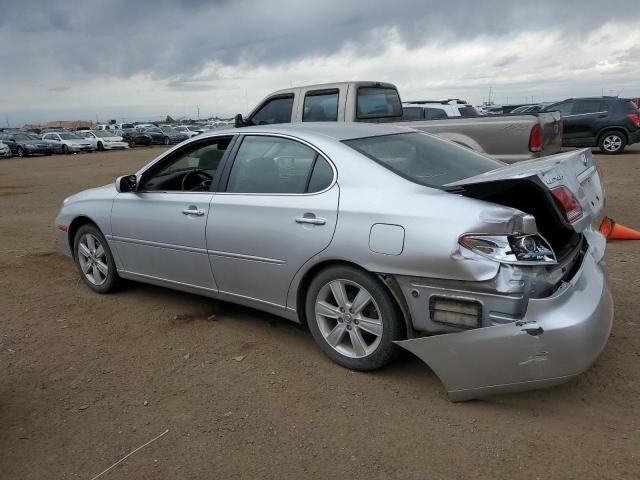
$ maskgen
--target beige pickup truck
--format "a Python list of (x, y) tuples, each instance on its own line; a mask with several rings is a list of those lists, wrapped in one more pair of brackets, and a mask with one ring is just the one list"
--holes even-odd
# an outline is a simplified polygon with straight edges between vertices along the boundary
[(558, 112), (517, 115), (503, 115), (472, 117), (459, 117), (437, 120), (404, 121), (402, 103), (397, 89), (392, 83), (353, 81), (304, 86), (280, 90), (269, 95), (245, 118), (238, 114), (235, 119), (235, 127), (254, 125), (319, 121), (361, 122), (384, 122), (398, 124), (437, 135), (479, 152), (489, 155), (504, 162), (511, 163), (558, 153), (562, 144), (562, 123)]

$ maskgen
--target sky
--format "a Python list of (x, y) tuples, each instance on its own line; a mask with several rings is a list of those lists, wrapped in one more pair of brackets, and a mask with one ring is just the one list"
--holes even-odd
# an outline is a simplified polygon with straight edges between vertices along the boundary
[(569, 97), (605, 95), (640, 96), (640, 5), (637, 0), (527, 1), (334, 0), (232, 0), (108, 0), (58, 1), (0, 0), (0, 126), (69, 119), (134, 121), (186, 117), (230, 116), (249, 112), (265, 95), (275, 90), (299, 85), (348, 80), (374, 80), (395, 83), (403, 99), (463, 98), (477, 105), (491, 97), (496, 103), (518, 103), (560, 100)]

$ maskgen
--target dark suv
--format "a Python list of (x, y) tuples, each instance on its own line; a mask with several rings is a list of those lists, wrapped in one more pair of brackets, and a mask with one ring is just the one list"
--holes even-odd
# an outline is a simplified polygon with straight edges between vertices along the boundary
[(636, 105), (628, 99), (613, 97), (595, 97), (593, 98), (571, 98), (545, 107), (542, 111), (559, 111), (563, 121), (563, 146), (598, 147), (604, 154), (617, 154), (622, 152), (626, 146), (640, 141), (640, 113)]

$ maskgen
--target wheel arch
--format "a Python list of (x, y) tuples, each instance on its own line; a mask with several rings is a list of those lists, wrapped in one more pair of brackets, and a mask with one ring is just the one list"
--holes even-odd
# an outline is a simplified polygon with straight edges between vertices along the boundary
[(307, 322), (305, 305), (306, 301), (306, 294), (310, 284), (314, 277), (320, 272), (328, 268), (336, 266), (348, 266), (360, 270), (377, 278), (387, 289), (391, 295), (403, 318), (405, 326), (404, 338), (413, 338), (414, 334), (411, 318), (408, 307), (396, 280), (391, 275), (377, 274), (370, 271), (358, 264), (344, 259), (325, 259), (313, 265), (304, 272), (297, 285), (296, 291), (295, 306), (300, 323), (305, 324)]
[(597, 139), (597, 144), (599, 145), (604, 135), (608, 133), (614, 132), (618, 132), (622, 134), (627, 145), (629, 144), (629, 133), (625, 127), (621, 126), (609, 126), (603, 128), (599, 133)]
[(75, 261), (75, 255), (74, 246), (75, 236), (80, 227), (87, 224), (92, 224), (99, 230), (101, 229), (94, 220), (87, 216), (83, 215), (79, 215), (73, 219), (68, 228), (68, 233), (67, 237), (72, 257), (73, 257)]

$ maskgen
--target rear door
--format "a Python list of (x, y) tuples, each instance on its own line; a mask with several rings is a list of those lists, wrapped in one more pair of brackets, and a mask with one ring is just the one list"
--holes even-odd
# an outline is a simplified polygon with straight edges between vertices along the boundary
[(226, 170), (225, 187), (214, 196), (211, 213), (206, 229), (207, 247), (220, 292), (269, 304), (284, 307), (289, 286), (294, 275), (309, 259), (329, 245), (336, 225), (339, 193), (334, 166), (310, 144), (285, 136), (253, 134), (244, 136), (233, 161)]
[(600, 100), (581, 100), (577, 102), (574, 112), (570, 117), (570, 120), (575, 137), (574, 144), (586, 146), (595, 145), (597, 141), (597, 136), (600, 126), (608, 118), (608, 107), (606, 103)]
[(568, 189), (580, 204), (581, 214), (569, 225), (576, 231), (580, 232), (589, 227), (602, 211), (604, 207), (604, 193), (598, 171), (589, 148), (549, 156), (542, 159), (518, 163), (446, 185), (448, 187), (459, 186), (514, 179), (536, 178), (556, 197), (562, 193), (562, 188)]

